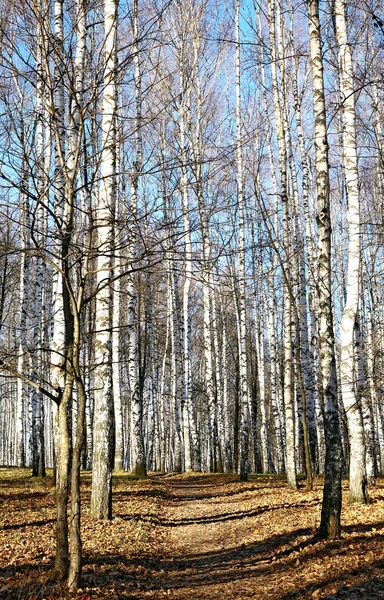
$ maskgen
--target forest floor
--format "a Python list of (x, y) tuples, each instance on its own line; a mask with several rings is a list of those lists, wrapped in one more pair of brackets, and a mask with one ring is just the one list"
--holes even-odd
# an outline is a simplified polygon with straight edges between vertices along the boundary
[[(294, 492), (287, 489), (283, 478), (275, 476), (251, 476), (248, 483), (239, 483), (233, 475), (151, 475), (147, 480), (137, 480), (126, 474), (114, 476), (113, 517), (112, 522), (94, 522), (89, 518), (90, 472), (82, 475), (83, 510), (82, 529), (84, 559), (82, 585), (76, 596), (79, 600), (100, 599), (159, 599), (167, 597), (182, 599), (245, 599), (278, 600), (300, 598), (384, 599), (384, 479), (370, 490), (370, 503), (366, 506), (347, 506), (347, 481), (342, 518), (343, 535), (341, 541), (325, 542), (315, 538), (320, 516), (322, 488), (319, 480), (311, 493), (302, 488)], [(52, 575), (54, 547), (54, 490), (51, 477), (32, 480), (28, 471), (2, 468), (0, 474), (0, 600), (45, 600), (69, 598), (64, 588), (56, 583)]]

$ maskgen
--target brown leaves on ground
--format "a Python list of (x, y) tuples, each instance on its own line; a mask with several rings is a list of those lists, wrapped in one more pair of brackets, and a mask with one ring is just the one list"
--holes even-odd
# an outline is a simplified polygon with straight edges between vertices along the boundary
[[(82, 586), (76, 597), (80, 600), (92, 598), (141, 598), (142, 581), (157, 568), (157, 561), (163, 547), (163, 533), (158, 524), (160, 500), (163, 486), (150, 479), (140, 481), (127, 474), (114, 477), (113, 518), (110, 522), (92, 520), (89, 516), (91, 473), (82, 473), (82, 491), (83, 507), (82, 518), (83, 566)], [(52, 599), (69, 597), (64, 586), (56, 583), (53, 571), (55, 543), (55, 508), (54, 489), (51, 476), (43, 479), (30, 478), (30, 471), (17, 469), (0, 469), (0, 600)]]
[[(232, 475), (153, 475), (145, 480), (136, 480), (125, 473), (114, 477), (113, 518), (111, 522), (95, 522), (89, 518), (90, 474), (82, 474), (83, 511), (82, 528), (84, 562), (81, 588), (76, 596), (80, 600), (97, 599), (182, 598), (206, 599), (255, 598), (279, 600), (294, 598), (338, 598), (367, 599), (384, 598), (384, 480), (370, 490), (371, 503), (366, 506), (347, 506), (347, 484), (342, 518), (343, 534), (341, 541), (325, 542), (315, 538), (320, 516), (322, 487), (318, 481), (313, 492), (289, 491), (281, 477), (253, 476), (248, 483), (240, 483)], [(54, 508), (54, 489), (50, 478), (32, 479), (26, 470), (0, 469), (0, 598), (6, 600), (69, 598), (65, 589), (53, 579), (55, 513)]]

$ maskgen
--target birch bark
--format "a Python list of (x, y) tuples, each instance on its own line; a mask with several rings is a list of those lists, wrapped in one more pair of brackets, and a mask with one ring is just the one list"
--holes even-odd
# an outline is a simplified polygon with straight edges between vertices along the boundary
[[(196, 102), (197, 106), (195, 152), (195, 166), (196, 192), (198, 202), (202, 247), (201, 253), (203, 298), (203, 331), (205, 366), (205, 384), (208, 401), (209, 417), (209, 427), (211, 438), (211, 469), (222, 471), (222, 462), (218, 443), (217, 420), (217, 394), (215, 390), (213, 346), (213, 325), (214, 321), (212, 301), (213, 289), (212, 285), (211, 258), (211, 249), (209, 235), (209, 221), (205, 204), (202, 177), (202, 113), (201, 85), (198, 67), (198, 41), (195, 36), (194, 43), (194, 51), (196, 87)], [(216, 377), (216, 386), (219, 381)]]
[(233, 456), (231, 444), (230, 427), (231, 420), (230, 417), (229, 395), (228, 384), (228, 347), (226, 318), (224, 311), (222, 294), (220, 293), (219, 297), (220, 317), (220, 322), (222, 334), (222, 346), (221, 361), (223, 377), (222, 388), (222, 392), (223, 396), (222, 401), (222, 407), (223, 431), (225, 448), (224, 469), (230, 472), (233, 470)]
[(243, 174), (242, 138), (241, 115), (241, 64), (240, 41), (240, 0), (236, 0), (235, 11), (235, 34), (236, 38), (235, 51), (236, 86), (236, 151), (237, 173), (237, 198), (239, 219), (238, 228), (239, 233), (238, 268), (239, 292), (238, 304), (239, 322), (239, 364), (240, 386), (241, 418), (241, 438), (239, 468), (240, 481), (247, 481), (249, 466), (248, 450), (249, 442), (249, 399), (246, 336), (246, 291), (245, 258), (245, 216)]
[[(137, 308), (137, 295), (135, 287), (135, 280), (133, 271), (127, 275), (129, 347), (128, 352), (131, 404), (131, 469), (134, 474), (141, 477), (146, 477), (146, 461), (143, 432), (143, 415), (139, 381), (139, 368)], [(142, 128), (142, 92), (139, 39), (138, 10), (138, 0), (134, 0), (132, 10), (133, 44), (134, 77), (135, 99), (135, 160), (131, 177), (131, 202), (129, 220), (130, 231), (129, 236), (129, 254), (130, 264), (133, 268), (135, 251), (134, 246), (134, 230), (137, 226), (136, 217), (139, 182), (142, 169), (143, 157)]]
[[(192, 383), (191, 360), (192, 345), (191, 340), (190, 292), (192, 277), (192, 256), (190, 216), (187, 165), (187, 115), (189, 108), (190, 89), (186, 76), (184, 37), (181, 33), (178, 61), (179, 59), (179, 83), (180, 103), (179, 107), (180, 167), (181, 172), (180, 179), (180, 188), (182, 200), (182, 204), (184, 244), (184, 274), (183, 297), (183, 342), (183, 377), (182, 402), (183, 410), (187, 411), (192, 404), (191, 387)], [(191, 457), (187, 455), (188, 469), (190, 469), (191, 461)], [(187, 418), (187, 412), (183, 415)], [(180, 439), (180, 447), (182, 444)]]
[[(280, 178), (280, 189), (283, 217), (283, 240), (284, 252), (287, 263), (287, 280), (284, 287), (284, 393), (286, 440), (286, 467), (288, 488), (297, 489), (295, 450), (295, 426), (293, 392), (292, 341), (292, 316), (290, 285), (289, 265), (290, 213), (287, 189), (287, 155), (286, 140), (287, 128), (285, 116), (284, 83), (284, 77), (282, 77), (282, 88), (279, 93), (277, 73), (277, 59), (281, 59), (281, 66), (284, 62), (281, 34), (282, 29), (280, 0), (278, 0), (276, 15), (277, 15), (277, 23), (275, 16), (275, 0), (268, 0), (268, 13), (271, 53), (271, 68), (275, 118), (277, 131)], [(276, 51), (276, 29), (279, 33), (279, 57)]]
[[(36, 87), (36, 102), (37, 124), (36, 132), (37, 188), (38, 195), (34, 221), (32, 225), (33, 237), (38, 250), (36, 265), (33, 312), (33, 349), (32, 366), (33, 372), (32, 379), (36, 384), (39, 379), (39, 369), (41, 369), (43, 326), (41, 319), (44, 281), (44, 264), (43, 255), (45, 244), (45, 212), (46, 196), (45, 161), (46, 156), (45, 139), (46, 118), (44, 75), (44, 49), (46, 44), (45, 33), (42, 23), (45, 6), (38, 8), (39, 27), (38, 36), (38, 43), (36, 61), (37, 82)], [(34, 388), (32, 394), (32, 418), (31, 422), (32, 458), (32, 476), (45, 475), (45, 468), (43, 418), (43, 401), (41, 392)]]
[(355, 121), (355, 108), (353, 75), (351, 51), (347, 35), (346, 2), (342, 0), (336, 0), (334, 7), (335, 24), (338, 47), (340, 92), (342, 105), (343, 145), (343, 153), (348, 203), (347, 221), (349, 245), (348, 247), (347, 296), (341, 322), (341, 362), (340, 366), (342, 399), (348, 422), (348, 431), (350, 446), (350, 462), (349, 467), (350, 485), (349, 502), (367, 503), (367, 485), (364, 431), (361, 409), (361, 388), (365, 386), (365, 382), (359, 380), (359, 393), (356, 389), (356, 384), (359, 379), (356, 346), (357, 321), (359, 308), (360, 290), (360, 267), (361, 243), (360, 208)]
[[(30, 252), (30, 209), (27, 193), (22, 193), (20, 210), (21, 218), (21, 257), (20, 280), (20, 339), (18, 353), (18, 371), (24, 374), (27, 361), (28, 348), (27, 341), (27, 316), (29, 293), (30, 263), (29, 250)], [(25, 434), (25, 425), (26, 409), (28, 401), (28, 389), (25, 383), (18, 377), (17, 384), (17, 404), (16, 427), (16, 463), (19, 468), (25, 467), (26, 459)], [(22, 187), (26, 188), (27, 184), (24, 165), (22, 169), (23, 176)]]
[(321, 40), (318, 0), (308, 0), (308, 14), (315, 123), (316, 174), (317, 194), (317, 216), (319, 247), (318, 252), (319, 343), (320, 349), (321, 390), (325, 416), (325, 438), (326, 450), (323, 500), (319, 535), (324, 538), (340, 538), (341, 489), (342, 457), (337, 396), (337, 384), (332, 302), (331, 253), (331, 228), (329, 198), (329, 180), (328, 147)]
[(114, 274), (117, 278), (113, 286), (113, 300), (112, 323), (113, 327), (112, 338), (112, 366), (113, 396), (115, 427), (115, 444), (114, 467), (115, 471), (123, 471), (123, 465), (124, 453), (123, 426), (121, 393), (122, 393), (120, 378), (120, 366), (121, 362), (120, 351), (120, 337), (121, 315), (120, 307), (121, 291), (121, 277), (120, 279), (121, 269), (118, 265), (114, 270)]
[(111, 316), (112, 302), (110, 281), (112, 264), (113, 225), (115, 205), (116, 167), (115, 142), (116, 76), (116, 39), (118, 12), (116, 0), (104, 0), (104, 83), (102, 103), (102, 121), (101, 125), (102, 137), (100, 190), (96, 208), (95, 223), (98, 231), (97, 278), (98, 289), (96, 299), (95, 371), (94, 418), (92, 486), (91, 503), (91, 516), (100, 519), (110, 519), (112, 515), (112, 503), (113, 435), (114, 427), (111, 342), (112, 320)]

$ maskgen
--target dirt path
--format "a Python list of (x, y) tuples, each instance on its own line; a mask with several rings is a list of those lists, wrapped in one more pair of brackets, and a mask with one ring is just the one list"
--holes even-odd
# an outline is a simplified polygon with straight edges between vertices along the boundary
[(156, 597), (168, 596), (189, 599), (233, 598), (244, 599), (280, 600), (292, 598), (360, 598), (384, 598), (384, 568), (382, 542), (384, 530), (382, 506), (350, 508), (351, 519), (365, 520), (364, 524), (344, 527), (344, 540), (331, 543), (320, 541), (314, 535), (320, 514), (321, 487), (310, 493), (301, 490), (294, 492), (287, 490), (284, 482), (273, 479), (255, 479), (242, 485), (233, 477), (207, 476), (171, 477), (162, 481), (166, 491), (162, 504), (161, 528), (165, 531), (166, 557), (160, 562), (161, 590), (157, 591)]
[(365, 506), (347, 505), (348, 483), (343, 484), (342, 540), (330, 542), (319, 541), (315, 536), (320, 518), (322, 487), (319, 481), (312, 492), (288, 490), (283, 477), (252, 476), (248, 483), (240, 483), (235, 475), (154, 475), (142, 480), (125, 473), (113, 475), (113, 520), (96, 522), (89, 514), (91, 473), (82, 473), (82, 509), (83, 569), (81, 587), (75, 595), (69, 594), (54, 574), (55, 528), (54, 486), (51, 477), (43, 480), (31, 478), (28, 470), (0, 469), (0, 600), (161, 600), (167, 597), (189, 600), (193, 599), (286, 600), (295, 598), (369, 600), (384, 599), (384, 479), (379, 479), (376, 486), (370, 489), (370, 503)]
[(167, 483), (170, 498), (166, 505), (166, 520), (161, 524), (169, 529), (168, 534), (169, 543), (174, 551), (174, 557), (166, 562), (167, 583), (173, 596), (183, 598), (235, 598), (246, 597), (250, 591), (253, 598), (255, 590), (245, 589), (249, 584), (250, 571), (257, 566), (251, 552), (247, 549), (246, 542), (250, 537), (250, 522), (260, 511), (254, 510), (246, 505), (247, 492), (248, 486), (243, 486), (241, 492), (234, 480), (231, 484), (227, 478), (221, 481), (216, 478), (199, 477), (185, 481), (174, 480)]
[[(182, 598), (264, 598), (267, 591), (275, 595), (276, 559), (275, 553), (276, 543), (262, 535), (266, 524), (263, 514), (286, 509), (281, 504), (281, 498), (276, 498), (277, 504), (272, 503), (270, 493), (267, 498), (261, 491), (256, 499), (255, 494), (259, 486), (255, 483), (239, 484), (235, 478), (222, 477), (199, 476), (185, 480), (175, 478), (167, 481), (168, 499), (165, 509), (166, 518), (162, 522), (162, 526), (168, 528), (168, 542), (174, 556), (165, 561), (166, 586), (172, 596)], [(278, 537), (278, 545), (288, 542), (291, 535), (284, 535)], [(301, 528), (299, 534), (310, 535), (312, 531)], [(290, 521), (294, 525), (295, 515)]]

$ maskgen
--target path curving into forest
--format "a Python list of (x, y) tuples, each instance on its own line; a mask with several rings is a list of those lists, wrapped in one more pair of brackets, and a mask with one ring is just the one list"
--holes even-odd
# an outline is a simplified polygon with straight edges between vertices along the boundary
[[(283, 531), (280, 535), (263, 535), (263, 531), (268, 528), (271, 519), (279, 519), (279, 514), (290, 509), (292, 513), (291, 523), (298, 538), (311, 537), (311, 530), (304, 527), (297, 528), (296, 518), (293, 514), (297, 507), (296, 500), (290, 507), (282, 501), (279, 493), (273, 502), (270, 487), (267, 494), (260, 489), (260, 482), (252, 481), (240, 484), (235, 476), (221, 476), (197, 475), (186, 478), (176, 477), (166, 480), (165, 486), (167, 490), (166, 499), (163, 503), (164, 516), (161, 520), (161, 527), (166, 528), (167, 556), (162, 567), (165, 574), (164, 588), (175, 598), (252, 598), (265, 596), (265, 592), (274, 594), (274, 589), (279, 587), (280, 572), (276, 567), (277, 555), (285, 552), (285, 547), (293, 537), (292, 533)], [(285, 491), (281, 482), (274, 481), (274, 490)]]

